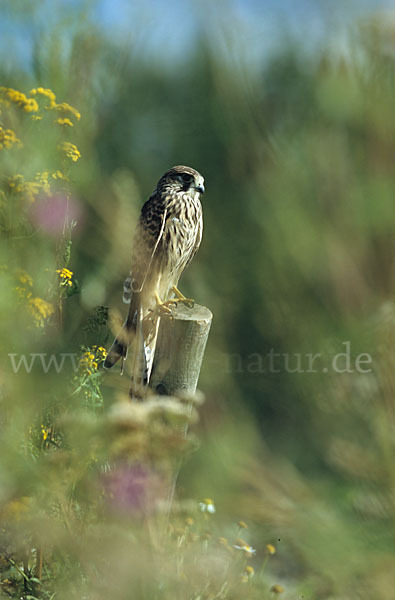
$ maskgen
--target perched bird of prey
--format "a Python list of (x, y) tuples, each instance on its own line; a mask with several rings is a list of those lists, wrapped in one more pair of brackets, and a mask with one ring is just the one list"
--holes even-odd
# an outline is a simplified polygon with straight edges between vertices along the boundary
[(131, 397), (142, 397), (148, 382), (154, 353), (160, 315), (169, 310), (171, 304), (177, 302), (194, 303), (189, 299), (185, 298), (177, 288), (180, 276), (199, 248), (202, 236), (203, 224), (200, 196), (204, 193), (204, 178), (194, 169), (187, 166), (174, 166), (160, 178), (154, 192), (142, 208), (135, 232), (132, 249), (132, 267), (129, 277), (125, 280), (123, 297), (124, 303), (130, 303), (128, 315), (121, 331), (113, 342), (104, 364), (104, 368), (110, 368), (120, 359), (124, 360), (130, 345), (132, 355), (131, 382)]

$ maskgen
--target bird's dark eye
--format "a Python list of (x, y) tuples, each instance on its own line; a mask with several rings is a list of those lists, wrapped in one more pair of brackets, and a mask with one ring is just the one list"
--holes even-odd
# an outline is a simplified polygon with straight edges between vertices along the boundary
[(190, 183), (192, 179), (192, 176), (188, 174), (181, 174), (181, 180), (185, 183)]

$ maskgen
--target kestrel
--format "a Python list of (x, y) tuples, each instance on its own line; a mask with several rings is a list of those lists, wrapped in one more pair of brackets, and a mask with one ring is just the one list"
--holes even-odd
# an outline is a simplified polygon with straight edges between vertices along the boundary
[(132, 266), (129, 277), (124, 282), (123, 301), (130, 304), (128, 315), (123, 327), (111, 346), (104, 364), (105, 368), (110, 368), (120, 359), (124, 360), (130, 345), (132, 354), (131, 383), (131, 397), (142, 397), (146, 388), (151, 370), (160, 316), (161, 312), (166, 311), (172, 302), (193, 302), (183, 296), (177, 287), (181, 274), (190, 262), (200, 246), (203, 228), (202, 209), (200, 197), (204, 192), (204, 178), (194, 169), (187, 166), (175, 166), (166, 172), (159, 180), (155, 190), (147, 202), (143, 205), (134, 236), (132, 250)]

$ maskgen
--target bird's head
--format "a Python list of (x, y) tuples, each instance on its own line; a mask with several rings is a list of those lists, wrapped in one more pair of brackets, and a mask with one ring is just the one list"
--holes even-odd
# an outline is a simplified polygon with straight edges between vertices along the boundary
[(158, 183), (158, 189), (162, 189), (166, 188), (178, 193), (181, 192), (195, 194), (199, 195), (204, 193), (205, 190), (204, 185), (204, 178), (199, 172), (192, 168), (187, 166), (174, 166), (162, 176)]

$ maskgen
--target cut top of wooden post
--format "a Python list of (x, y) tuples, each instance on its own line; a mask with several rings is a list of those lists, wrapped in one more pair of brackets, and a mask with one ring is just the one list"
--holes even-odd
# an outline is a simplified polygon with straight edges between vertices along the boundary
[(149, 385), (154, 393), (162, 395), (176, 395), (178, 391), (185, 391), (195, 393), (213, 314), (209, 309), (200, 305), (196, 305), (191, 309), (180, 302), (172, 311), (171, 316), (161, 316), (154, 360)]

